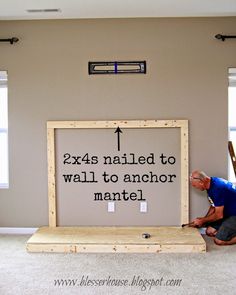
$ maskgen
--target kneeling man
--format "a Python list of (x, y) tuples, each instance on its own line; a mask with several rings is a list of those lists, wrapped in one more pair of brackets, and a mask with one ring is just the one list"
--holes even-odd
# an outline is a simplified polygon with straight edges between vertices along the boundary
[(236, 244), (236, 189), (235, 185), (228, 181), (221, 178), (215, 177), (211, 177), (207, 176), (204, 172), (196, 170), (191, 173), (190, 180), (191, 185), (196, 188), (202, 191), (206, 190), (210, 204), (209, 209), (205, 217), (199, 217), (193, 220), (191, 224), (195, 227), (199, 227), (206, 226), (206, 234), (214, 238), (215, 243), (218, 245), (229, 245)]

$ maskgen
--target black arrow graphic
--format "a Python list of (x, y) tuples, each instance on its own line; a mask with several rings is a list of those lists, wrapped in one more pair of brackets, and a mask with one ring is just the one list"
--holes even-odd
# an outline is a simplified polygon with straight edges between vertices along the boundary
[(118, 144), (118, 151), (120, 151), (120, 133), (122, 133), (121, 129), (118, 127), (117, 128), (115, 132), (116, 134), (117, 132)]

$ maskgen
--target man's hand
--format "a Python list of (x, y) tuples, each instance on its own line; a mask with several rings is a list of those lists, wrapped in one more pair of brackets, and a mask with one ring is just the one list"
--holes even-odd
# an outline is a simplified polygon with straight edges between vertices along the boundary
[(203, 217), (199, 217), (197, 218), (192, 221), (192, 225), (190, 226), (197, 227), (202, 227), (205, 222), (204, 223), (204, 218)]
[(207, 214), (207, 216), (203, 217), (198, 217), (192, 221), (190, 226), (195, 227), (202, 227), (204, 224), (216, 221), (223, 218), (223, 214), (224, 206), (219, 206), (211, 210), (212, 214)]

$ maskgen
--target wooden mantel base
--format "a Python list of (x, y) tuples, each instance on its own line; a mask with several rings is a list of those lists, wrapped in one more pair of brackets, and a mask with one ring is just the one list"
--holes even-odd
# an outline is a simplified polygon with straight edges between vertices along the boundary
[[(198, 230), (194, 228), (168, 227), (42, 227), (28, 240), (26, 248), (28, 252), (45, 252), (68, 253), (147, 253), (202, 253), (206, 252), (206, 245), (204, 240)], [(150, 238), (146, 239), (142, 237), (142, 233), (150, 233)]]

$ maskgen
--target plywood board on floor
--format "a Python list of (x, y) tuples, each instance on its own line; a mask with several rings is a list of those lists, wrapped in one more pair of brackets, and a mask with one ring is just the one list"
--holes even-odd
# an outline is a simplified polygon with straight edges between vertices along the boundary
[[(113, 253), (117, 252), (124, 253), (176, 253), (180, 252), (189, 253), (201, 253), (206, 252), (206, 245), (204, 240), (197, 229), (187, 227), (183, 228), (179, 227), (42, 227), (27, 241), (27, 250), (30, 252), (42, 252), (73, 253), (81, 252), (90, 253), (104, 252), (109, 253)], [(142, 233), (148, 233), (152, 236), (147, 239), (142, 238)]]

